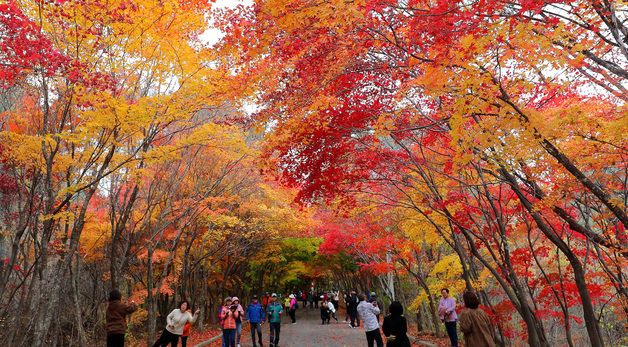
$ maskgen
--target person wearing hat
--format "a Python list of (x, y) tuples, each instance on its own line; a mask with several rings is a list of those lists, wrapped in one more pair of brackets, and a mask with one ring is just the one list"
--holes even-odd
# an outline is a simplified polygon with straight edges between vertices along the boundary
[(250, 324), (251, 339), (252, 341), (253, 347), (257, 347), (256, 342), (256, 338), (255, 333), (257, 332), (260, 347), (263, 347), (262, 338), (262, 333), (261, 324), (265, 321), (266, 317), (266, 313), (263, 307), (258, 301), (258, 296), (253, 294), (252, 301), (246, 311), (245, 318)]
[(292, 324), (296, 324), (296, 316), (297, 302), (296, 298), (294, 294), (290, 294), (289, 297), (289, 309), (288, 311), (292, 321)]
[(268, 319), (270, 327), (270, 347), (278, 347), (279, 339), (280, 335), (281, 317), (283, 310), (282, 306), (277, 300), (277, 294), (273, 293), (271, 296), (271, 300), (267, 308)]
[(237, 296), (233, 296), (235, 297), (232, 297), (232, 305), (237, 305), (238, 316), (236, 319), (236, 334), (235, 338), (237, 347), (241, 347), (240, 344), (242, 328), (242, 319), (244, 318), (245, 314), (243, 307), (241, 306), (239, 298)]
[(238, 305), (234, 305), (231, 297), (227, 297), (225, 300), (225, 304), (222, 309), (221, 314), (222, 319), (223, 337), (223, 346), (230, 347), (235, 347), (236, 345), (235, 335), (236, 329), (236, 320), (239, 316), (239, 312), (237, 309)]

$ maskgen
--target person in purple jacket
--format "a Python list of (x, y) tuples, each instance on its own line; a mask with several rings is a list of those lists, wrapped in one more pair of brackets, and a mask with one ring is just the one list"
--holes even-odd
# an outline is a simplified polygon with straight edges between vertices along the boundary
[(456, 305), (456, 301), (449, 294), (449, 289), (443, 288), (441, 291), (442, 297), (439, 302), (438, 311), (440, 320), (444, 322), (448, 336), (449, 336), (452, 347), (458, 347), (458, 342), (456, 322), (457, 322)]

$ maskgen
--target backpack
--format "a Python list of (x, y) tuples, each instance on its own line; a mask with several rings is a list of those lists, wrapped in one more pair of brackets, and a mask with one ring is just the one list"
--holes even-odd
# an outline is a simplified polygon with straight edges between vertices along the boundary
[(299, 300), (295, 300), (295, 303), (293, 307), (295, 310), (299, 308), (298, 301)]

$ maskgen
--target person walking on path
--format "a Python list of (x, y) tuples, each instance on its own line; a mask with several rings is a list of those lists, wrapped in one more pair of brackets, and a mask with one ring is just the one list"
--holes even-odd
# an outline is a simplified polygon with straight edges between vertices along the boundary
[(366, 302), (366, 296), (361, 293), (359, 298), (360, 302), (357, 307), (358, 314), (360, 318), (364, 323), (364, 327), (366, 334), (367, 339), (368, 347), (373, 347), (375, 342), (377, 343), (377, 347), (383, 347), (383, 341), (380, 333), (380, 329), (379, 322), (376, 316), (380, 314), (380, 310), (378, 306), (376, 301), (372, 303)]
[(360, 319), (358, 316), (358, 312), (357, 308), (359, 303), (359, 300), (357, 296), (355, 291), (351, 291), (347, 304), (347, 312), (350, 318), (350, 323), (351, 327), (359, 327), (360, 325)]
[(170, 343), (172, 347), (177, 347), (179, 339), (183, 333), (184, 326), (188, 322), (194, 323), (198, 317), (200, 310), (196, 310), (193, 316), (188, 310), (189, 305), (188, 301), (184, 300), (179, 304), (178, 308), (174, 309), (166, 318), (167, 322), (166, 328), (162, 332), (161, 336), (159, 338), (153, 345), (153, 347), (165, 347)]
[(345, 322), (349, 322), (350, 317), (349, 313), (350, 295), (349, 293), (345, 293), (344, 295), (345, 311)]
[(330, 318), (330, 314), (329, 305), (327, 301), (323, 300), (320, 307), (321, 321), (322, 319), (322, 325), (327, 324), (325, 323), (329, 324)]
[(457, 319), (456, 308), (456, 302), (449, 294), (449, 289), (444, 287), (441, 291), (442, 298), (440, 299), (438, 308), (439, 318), (445, 325), (447, 333), (450, 339), (451, 347), (458, 347), (458, 341), (456, 323)]
[(260, 347), (263, 347), (262, 338), (262, 333), (261, 324), (265, 321), (266, 317), (266, 313), (263, 307), (258, 301), (257, 295), (253, 295), (251, 304), (248, 307), (245, 314), (245, 320), (249, 321), (250, 327), (251, 339), (253, 347), (257, 347), (256, 342), (256, 331), (258, 338)]
[(314, 292), (314, 306), (317, 310), (319, 307), (319, 301), (322, 294), (319, 292)]
[(127, 328), (126, 316), (131, 314), (137, 310), (137, 305), (132, 301), (128, 304), (121, 302), (121, 294), (119, 290), (113, 289), (109, 294), (108, 305), (106, 313), (106, 317), (107, 347), (124, 347), (125, 335)]
[[(330, 302), (327, 302), (328, 309), (330, 313), (331, 318), (335, 319), (335, 320), (338, 324), (338, 320), (336, 314), (336, 308), (333, 303), (334, 302), (328, 301)], [(328, 321), (329, 323), (329, 318)]]
[(267, 311), (270, 329), (270, 347), (278, 347), (279, 345), (280, 332), (281, 322), (281, 315), (283, 311), (282, 305), (277, 301), (277, 294), (273, 293), (271, 296), (271, 301), (268, 306)]
[(270, 296), (268, 292), (267, 292), (262, 296), (261, 301), (261, 303), (263, 308), (266, 309), (270, 301)]
[(476, 294), (470, 291), (466, 291), (463, 295), (463, 299), (465, 307), (460, 313), (459, 322), (460, 328), (464, 335), (465, 345), (467, 347), (495, 347), (495, 337), (494, 328), (488, 316), (483, 310), (479, 309), (479, 300)]
[(301, 294), (301, 297), (302, 305), (304, 309), (307, 308), (307, 291), (303, 291)]
[(237, 305), (238, 316), (236, 319), (236, 343), (237, 347), (240, 347), (240, 343), (242, 330), (242, 320), (245, 316), (245, 313), (243, 308), (241, 305), (238, 297), (234, 296), (233, 298), (232, 296), (232, 303), (233, 305)]
[(315, 293), (312, 291), (311, 290), (308, 294), (309, 301), (310, 303), (309, 307), (312, 308), (314, 308), (314, 299)]
[(289, 297), (289, 301), (288, 310), (290, 317), (292, 321), (292, 324), (296, 324), (296, 316), (297, 302), (296, 298), (294, 294), (290, 294)]
[(222, 319), (223, 337), (223, 345), (227, 347), (236, 347), (236, 320), (239, 316), (238, 305), (234, 304), (232, 298), (229, 297), (225, 299), (225, 304), (222, 309), (221, 315)]
[(389, 307), (390, 314), (384, 318), (382, 329), (384, 334), (387, 338), (386, 347), (411, 347), (410, 341), (407, 335), (407, 321), (403, 314), (403, 305), (398, 301), (393, 301)]
[[(339, 298), (340, 300), (339, 292), (336, 290), (332, 290), (332, 296), (331, 301), (335, 309), (339, 309)], [(333, 313), (335, 317), (335, 310)]]

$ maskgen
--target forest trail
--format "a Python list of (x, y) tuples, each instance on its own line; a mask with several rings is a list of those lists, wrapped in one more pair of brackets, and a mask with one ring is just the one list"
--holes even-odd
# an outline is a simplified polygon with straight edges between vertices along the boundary
[[(344, 312), (338, 314), (339, 322), (337, 323), (332, 319), (329, 325), (322, 325), (320, 319), (320, 311), (317, 309), (307, 309), (300, 308), (297, 312), (297, 324), (291, 324), (290, 319), (287, 315), (282, 318), (281, 334), (279, 344), (280, 347), (355, 347), (366, 346), (366, 337), (362, 326), (358, 328), (351, 328), (349, 324), (344, 322)], [(242, 333), (241, 347), (252, 347), (248, 329)], [(268, 347), (269, 327), (267, 323), (263, 325), (263, 342), (265, 347)], [(427, 341), (415, 340), (412, 346), (433, 347), (438, 346)], [(214, 347), (221, 346), (220, 339), (218, 339), (209, 346)], [(197, 346), (206, 346), (208, 345), (202, 344)]]
[[(332, 319), (329, 325), (322, 325), (321, 322), (319, 309), (314, 309), (302, 308), (297, 311), (297, 324), (291, 324), (288, 315), (283, 318), (285, 322), (282, 325), (282, 334), (279, 346), (284, 347), (349, 347), (366, 345), (366, 338), (362, 327), (352, 329), (349, 324), (344, 322), (343, 317), (339, 317), (338, 323)], [(241, 345), (249, 347), (250, 345)]]

